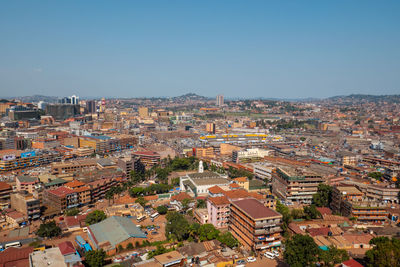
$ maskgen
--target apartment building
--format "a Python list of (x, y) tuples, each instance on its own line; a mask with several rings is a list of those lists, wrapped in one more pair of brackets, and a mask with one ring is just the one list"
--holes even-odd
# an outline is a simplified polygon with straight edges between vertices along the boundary
[(8, 184), (8, 183), (0, 181), (0, 208), (3, 208), (8, 206), (9, 205), (10, 195), (12, 192), (13, 191), (11, 185)]
[(83, 159), (85, 160), (80, 160), (64, 163), (52, 163), (51, 166), (51, 173), (54, 175), (69, 173), (76, 173), (74, 172), (83, 171), (81, 170), (93, 167), (92, 168), (97, 166), (97, 162), (96, 159)]
[(15, 150), (8, 150), (6, 151), (1, 151), (0, 156), (2, 156), (0, 159), (0, 173), (5, 172), (32, 167), (37, 167), (49, 164), (53, 162), (61, 161), (61, 154), (56, 151), (39, 151), (41, 152), (31, 151), (23, 152)]
[(271, 250), (280, 246), (281, 246), (281, 234), (282, 230), (281, 226), (282, 222), (282, 215), (275, 211), (264, 206), (262, 203), (255, 199), (242, 199), (242, 200), (231, 201), (230, 211), (231, 211), (229, 223), (229, 230), (233, 235), (243, 245), (254, 250)]
[(130, 156), (132, 157), (119, 158), (117, 164), (117, 165), (125, 174), (129, 174), (132, 170), (133, 171), (137, 172), (144, 171), (145, 167), (142, 163), (139, 157), (134, 157)]
[(44, 191), (43, 197), (43, 201), (46, 205), (56, 209), (59, 213), (60, 213), (67, 209), (73, 208), (79, 206), (79, 200), (78, 193), (77, 193), (73, 190), (64, 186), (62, 186), (52, 190), (48, 190)]
[(16, 190), (19, 191), (26, 191), (32, 194), (39, 185), (39, 180), (37, 177), (25, 176), (17, 176), (15, 180), (16, 180)]
[(103, 178), (88, 183), (86, 184), (90, 189), (90, 194), (91, 202), (95, 202), (99, 200), (99, 199), (103, 199), (106, 193), (110, 188), (119, 184), (121, 180), (120, 179), (110, 178)]
[(220, 197), (209, 197), (207, 200), (208, 222), (214, 225), (217, 229), (226, 228), (227, 228), (229, 224), (230, 210), (230, 202), (227, 197), (223, 196), (218, 196)]
[(215, 156), (214, 152), (214, 148), (213, 147), (209, 147), (207, 148), (195, 148), (195, 155), (200, 158), (214, 158)]
[(137, 151), (132, 153), (132, 156), (137, 157), (139, 158), (141, 162), (145, 167), (147, 169), (149, 169), (154, 166), (160, 163), (161, 157), (159, 156), (161, 155), (156, 152), (150, 151)]
[(18, 192), (11, 194), (11, 208), (23, 214), (28, 220), (32, 220), (37, 219), (39, 218), (41, 214), (41, 210), (40, 199), (36, 198), (32, 194), (25, 191), (20, 191), (22, 192)]
[(312, 200), (312, 196), (317, 192), (318, 185), (325, 181), (322, 176), (308, 169), (303, 168), (283, 167), (278, 167), (272, 174), (272, 189), (274, 194), (283, 199), (303, 203), (309, 204)]
[(84, 183), (80, 181), (74, 180), (65, 184), (64, 185), (64, 186), (73, 190), (78, 194), (79, 204), (81, 205), (85, 205), (90, 203), (91, 201), (91, 192), (89, 187)]
[(334, 212), (340, 213), (344, 216), (357, 218), (357, 223), (363, 223), (370, 224), (370, 223), (377, 224), (375, 223), (385, 224), (389, 222), (388, 213), (387, 209), (388, 205), (382, 202), (378, 202), (373, 200), (368, 200), (364, 193), (359, 190), (354, 186), (334, 186), (332, 193), (332, 198), (331, 207)]

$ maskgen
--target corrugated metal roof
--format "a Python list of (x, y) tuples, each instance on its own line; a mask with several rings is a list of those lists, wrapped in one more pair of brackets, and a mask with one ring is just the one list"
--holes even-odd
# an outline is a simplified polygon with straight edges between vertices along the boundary
[(116, 216), (112, 216), (103, 221), (93, 225), (89, 226), (90, 230), (94, 235), (98, 243), (109, 241), (114, 248), (115, 246), (131, 237), (138, 238), (146, 238), (146, 236), (129, 218)]

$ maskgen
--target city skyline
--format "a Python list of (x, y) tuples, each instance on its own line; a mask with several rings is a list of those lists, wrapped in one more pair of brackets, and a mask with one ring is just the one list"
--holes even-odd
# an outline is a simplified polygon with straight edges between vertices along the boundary
[(49, 2), (44, 1), (33, 4), (27, 1), (5, 3), (0, 12), (0, 32), (3, 40), (0, 44), (0, 95), (6, 97), (41, 94), (59, 96), (76, 94), (85, 97), (137, 97), (178, 96), (190, 92), (211, 97), (220, 94), (234, 98), (321, 98), (339, 95), (358, 94), (395, 94), (399, 92), (400, 77), (396, 74), (399, 67), (400, 38), (397, 32), (400, 21), (397, 15), (400, 8), (398, 1), (388, 1), (383, 4), (372, 1), (353, 2), (339, 1), (332, 3), (312, 1), (307, 4), (288, 2), (217, 2), (188, 3), (179, 1), (167, 4), (162, 2), (144, 3), (136, 2), (112, 4), (108, 2), (85, 3)]

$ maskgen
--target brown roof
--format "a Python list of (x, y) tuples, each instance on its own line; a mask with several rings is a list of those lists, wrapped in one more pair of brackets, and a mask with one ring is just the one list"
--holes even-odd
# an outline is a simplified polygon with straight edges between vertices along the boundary
[(166, 253), (156, 256), (154, 256), (155, 260), (164, 265), (171, 262), (184, 259), (185, 257), (177, 251), (173, 251)]
[(240, 186), (239, 185), (235, 183), (232, 183), (228, 186), (231, 188), (239, 188)]
[(219, 197), (212, 197), (208, 198), (208, 202), (209, 201), (215, 205), (225, 205), (230, 203), (228, 199), (228, 198), (224, 197), (226, 196), (223, 196)]
[(1, 181), (0, 182), (0, 188), (1, 192), (3, 190), (7, 190), (11, 189), (11, 185), (8, 184), (8, 183)]
[(246, 182), (248, 178), (246, 177), (239, 177), (232, 179), (237, 182)]
[(212, 194), (217, 194), (225, 192), (225, 190), (224, 190), (220, 187), (216, 185), (214, 186), (209, 188), (208, 191)]
[(232, 204), (239, 208), (242, 211), (254, 219), (259, 219), (269, 217), (278, 217), (278, 216), (282, 217), (282, 215), (275, 211), (269, 208), (265, 207), (262, 203), (255, 199), (245, 199), (241, 200), (233, 201)]
[(234, 199), (245, 198), (249, 196), (249, 194), (246, 190), (242, 189), (236, 189), (238, 190), (234, 190), (226, 191), (223, 193), (226, 197), (230, 199)]
[(69, 182), (64, 185), (66, 187), (72, 188), (72, 189), (83, 186), (86, 184), (84, 183), (76, 180), (72, 180), (74, 181)]
[(17, 266), (17, 267), (21, 266), (29, 266), (29, 254), (33, 252), (33, 247), (21, 248), (17, 248), (12, 247), (8, 248), (2, 252), (0, 252), (0, 267)]

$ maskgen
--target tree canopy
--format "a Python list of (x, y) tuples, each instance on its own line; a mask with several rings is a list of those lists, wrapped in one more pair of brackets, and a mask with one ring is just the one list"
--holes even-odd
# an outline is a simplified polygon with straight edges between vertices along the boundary
[(168, 208), (164, 205), (160, 205), (162, 206), (159, 206), (156, 208), (158, 213), (162, 215), (167, 213), (168, 212)]
[(374, 247), (366, 252), (366, 257), (365, 258), (369, 266), (378, 266), (387, 267), (400, 266), (400, 240), (394, 238), (390, 239), (386, 237), (378, 237), (370, 240), (370, 244), (374, 245)]
[(85, 253), (85, 263), (90, 267), (101, 267), (105, 265), (105, 260), (106, 254), (102, 249), (100, 250), (92, 250)]
[(85, 220), (85, 221), (87, 225), (91, 225), (102, 221), (106, 219), (107, 217), (105, 213), (103, 211), (99, 210), (96, 210), (88, 214)]
[(313, 195), (313, 197), (312, 202), (318, 207), (328, 207), (332, 199), (332, 187), (328, 185), (322, 183), (318, 185), (318, 189), (316, 194)]
[(167, 222), (166, 227), (165, 234), (167, 238), (171, 238), (171, 235), (177, 239), (179, 241), (185, 240), (188, 236), (189, 232), (189, 224), (187, 220), (185, 219), (183, 215), (177, 212), (168, 212), (166, 216)]
[(37, 232), (37, 235), (41, 237), (46, 237), (50, 238), (55, 237), (60, 235), (62, 231), (60, 227), (58, 227), (55, 221), (51, 221), (47, 223), (42, 223), (39, 228)]
[(313, 265), (317, 262), (318, 248), (312, 237), (305, 235), (300, 235), (298, 234), (287, 240), (285, 244), (286, 248), (284, 252), (284, 258), (288, 264), (292, 267), (296, 267), (309, 266)]

